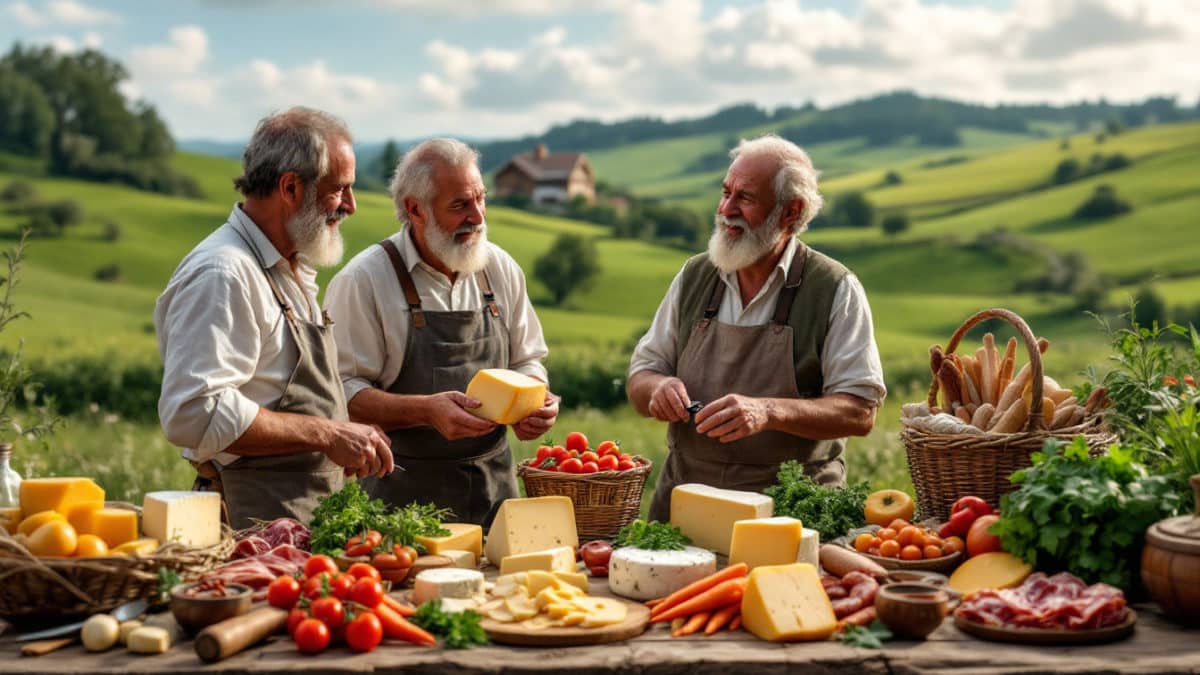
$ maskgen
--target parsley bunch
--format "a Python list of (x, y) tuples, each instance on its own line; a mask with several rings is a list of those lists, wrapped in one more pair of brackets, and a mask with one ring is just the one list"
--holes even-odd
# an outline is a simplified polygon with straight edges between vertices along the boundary
[(881, 649), (884, 642), (892, 639), (893, 635), (883, 622), (877, 619), (868, 626), (863, 626), (851, 624), (846, 626), (844, 630), (836, 636), (839, 641), (850, 646), (871, 649)]
[(777, 482), (763, 491), (774, 500), (774, 516), (789, 516), (801, 520), (805, 526), (819, 531), (821, 541), (829, 541), (845, 535), (850, 530), (865, 525), (864, 504), (870, 491), (867, 481), (844, 488), (836, 488), (819, 485), (803, 472), (803, 465), (795, 461), (789, 461), (782, 464), (777, 474)]
[(309, 525), (311, 532), (310, 547), (313, 553), (337, 555), (342, 552), (347, 540), (370, 529), (378, 530), (387, 540), (404, 545), (415, 546), (415, 536), (446, 536), (450, 533), (440, 525), (453, 514), (447, 509), (440, 509), (431, 504), (422, 505), (414, 503), (390, 511), (381, 499), (372, 500), (357, 482), (349, 482), (336, 493), (320, 498)]
[(614, 548), (625, 547), (632, 547), (650, 550), (683, 550), (685, 546), (692, 543), (690, 539), (681, 532), (679, 528), (668, 524), (655, 521), (647, 522), (641, 519), (637, 519), (620, 529), (612, 544)]
[(481, 616), (473, 610), (467, 610), (460, 612), (448, 612), (442, 609), (441, 600), (431, 600), (421, 605), (409, 621), (441, 639), (446, 647), (458, 649), (468, 648), (474, 645), (486, 645), (490, 643), (488, 636), (481, 626)]

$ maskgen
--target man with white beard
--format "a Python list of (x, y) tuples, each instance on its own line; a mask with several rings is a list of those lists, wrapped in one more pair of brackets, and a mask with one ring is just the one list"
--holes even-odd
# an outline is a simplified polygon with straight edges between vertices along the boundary
[(156, 304), (154, 319), (164, 371), (159, 413), (165, 435), (198, 470), (194, 489), (221, 491), (229, 520), (235, 529), (284, 516), (308, 522), (318, 498), (341, 488), (345, 476), (387, 475), (393, 468), (388, 438), (376, 427), (348, 421), (329, 320), (317, 303), (316, 267), (340, 263), (343, 247), (339, 223), (354, 212), (355, 161), (349, 132), (341, 121), (325, 112), (295, 108), (261, 119), (243, 155), (243, 175), (233, 181), (246, 200), (235, 205), (227, 221), (195, 247), (180, 263)]
[(639, 342), (631, 360), (627, 391), (639, 413), (668, 423), (668, 456), (655, 489), (650, 518), (668, 521), (672, 487), (687, 482), (757, 492), (773, 483), (780, 463), (796, 459), (818, 484), (845, 485), (845, 437), (866, 435), (873, 427), (876, 410), (886, 393), (868, 304), (860, 281), (841, 264), (801, 243), (795, 236), (805, 231), (822, 206), (815, 169), (805, 151), (784, 139), (771, 135), (741, 142), (733, 151), (707, 252), (688, 260), (669, 288), (646, 335)]
[[(548, 353), (540, 323), (528, 299), (523, 271), (507, 253), (487, 240), (485, 191), (475, 151), (455, 139), (432, 139), (415, 146), (399, 160), (390, 189), (398, 218), (407, 226), (357, 255), (330, 282), (325, 302), (334, 318), (341, 374), (351, 419), (381, 426), (391, 436), (395, 463), (405, 471), (361, 481), (368, 493), (398, 506), (416, 500), (452, 509), (459, 521), (489, 525), (501, 501), (518, 495), (505, 428), (467, 412), (481, 403), (463, 394), (470, 379), (483, 368), (508, 368), (547, 382), (543, 360)], [(517, 438), (528, 440), (544, 434), (557, 420), (558, 398), (548, 393), (543, 406), (512, 426)]]

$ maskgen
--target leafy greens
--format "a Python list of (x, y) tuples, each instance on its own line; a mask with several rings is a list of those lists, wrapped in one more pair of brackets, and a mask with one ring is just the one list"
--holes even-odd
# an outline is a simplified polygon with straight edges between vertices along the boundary
[(845, 535), (850, 530), (865, 525), (864, 505), (870, 490), (867, 481), (844, 488), (836, 488), (819, 485), (803, 472), (803, 464), (796, 461), (788, 461), (781, 465), (777, 475), (777, 484), (767, 488), (764, 493), (774, 499), (774, 515), (794, 517), (801, 520), (805, 526), (819, 531), (821, 541), (828, 541)]
[(341, 553), (348, 539), (370, 529), (378, 530), (385, 539), (395, 543), (421, 548), (416, 542), (416, 536), (446, 536), (451, 533), (440, 525), (454, 514), (447, 509), (439, 509), (434, 505), (413, 503), (390, 511), (381, 499), (372, 500), (357, 482), (349, 482), (339, 491), (320, 499), (310, 522), (311, 536), (310, 547), (313, 553), (336, 555)]
[(692, 543), (691, 539), (681, 533), (679, 528), (668, 524), (655, 521), (647, 522), (641, 519), (637, 519), (620, 529), (612, 544), (614, 548), (625, 547), (632, 547), (650, 550), (683, 550), (685, 546)]
[(488, 636), (481, 626), (481, 616), (473, 610), (467, 610), (460, 612), (448, 612), (442, 609), (442, 601), (435, 599), (422, 604), (410, 621), (434, 635), (441, 638), (446, 647), (457, 649), (468, 648), (474, 645), (486, 645), (490, 643)]

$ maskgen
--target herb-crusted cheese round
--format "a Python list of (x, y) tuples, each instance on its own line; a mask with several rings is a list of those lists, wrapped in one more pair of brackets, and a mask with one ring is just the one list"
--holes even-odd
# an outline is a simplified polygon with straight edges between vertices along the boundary
[(414, 603), (418, 605), (433, 599), (466, 599), (484, 593), (484, 576), (480, 571), (455, 568), (440, 568), (422, 571), (415, 578), (412, 598)]
[(620, 548), (613, 552), (609, 563), (608, 580), (610, 590), (617, 595), (637, 600), (647, 600), (667, 595), (691, 583), (716, 572), (716, 557), (711, 551), (687, 545), (682, 551), (660, 550), (650, 550), (633, 547)]

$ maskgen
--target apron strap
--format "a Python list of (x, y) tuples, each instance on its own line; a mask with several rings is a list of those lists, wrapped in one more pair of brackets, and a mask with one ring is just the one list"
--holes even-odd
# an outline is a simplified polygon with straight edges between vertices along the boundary
[(426, 324), (418, 292), (401, 254), (393, 242), (389, 239), (384, 239), (378, 243), (387, 253), (402, 288), (412, 316), (414, 327), (423, 328)]
[(703, 313), (703, 318), (706, 323), (712, 319), (717, 315), (722, 299), (723, 293), (722, 282), (719, 273), (714, 280), (713, 288), (710, 295), (709, 301)]
[(499, 313), (495, 300), (495, 296), (491, 288), (485, 268), (476, 273), (476, 281), (482, 291), (484, 300), (490, 312), (494, 318), (499, 318)]
[[(248, 238), (236, 227), (232, 229), (245, 243), (261, 266), (263, 266), (263, 271), (274, 296), (281, 308), (290, 325), (295, 327), (297, 320), (295, 313), (290, 303), (286, 298), (275, 279), (268, 269), (264, 265), (264, 261), (258, 250)], [(326, 314), (325, 317), (328, 323), (328, 317)]]
[(793, 302), (801, 282), (804, 267), (807, 256), (807, 247), (799, 242), (794, 254), (785, 283), (779, 294), (773, 319), (773, 323), (777, 326), (787, 325), (790, 312)]

